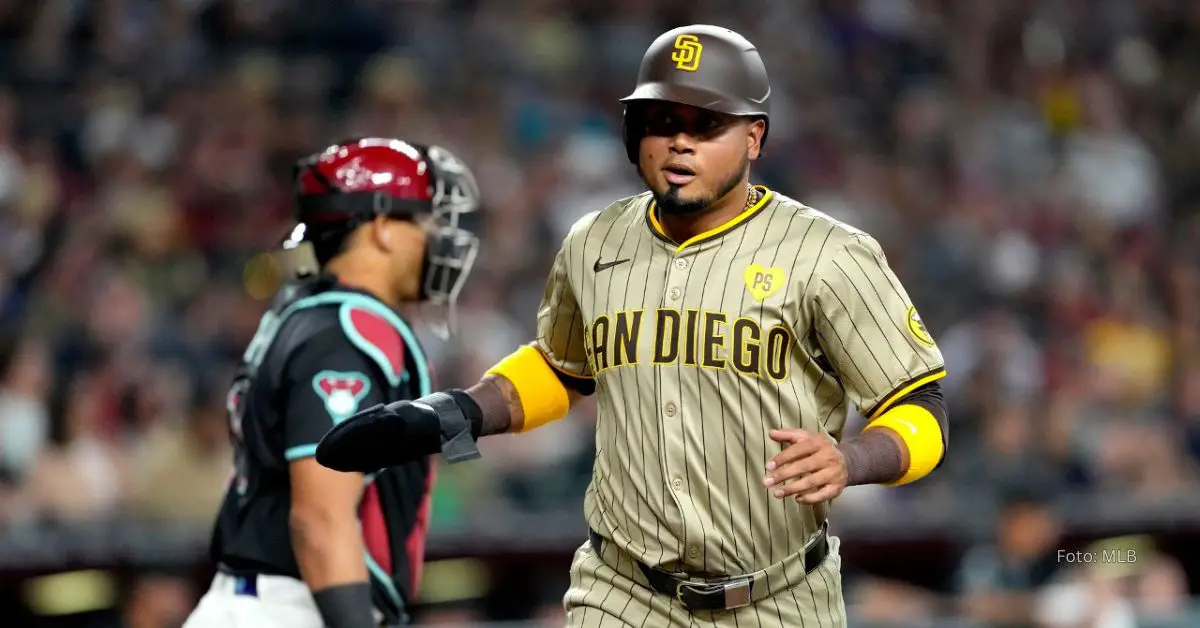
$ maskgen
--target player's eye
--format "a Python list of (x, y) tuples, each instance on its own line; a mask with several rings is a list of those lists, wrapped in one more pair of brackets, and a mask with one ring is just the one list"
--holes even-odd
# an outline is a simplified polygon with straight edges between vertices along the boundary
[(651, 136), (670, 137), (675, 135), (685, 130), (680, 118), (672, 113), (664, 112), (652, 112), (645, 117), (645, 127), (646, 134)]
[(717, 116), (708, 114), (703, 114), (696, 119), (693, 126), (697, 135), (708, 135), (713, 134), (723, 128), (725, 121), (721, 118)]
[(682, 133), (698, 138), (707, 139), (718, 135), (727, 125), (729, 121), (724, 117), (707, 112), (703, 112), (689, 118), (685, 118), (673, 112), (667, 111), (651, 111), (644, 117), (645, 133), (650, 136), (669, 137)]

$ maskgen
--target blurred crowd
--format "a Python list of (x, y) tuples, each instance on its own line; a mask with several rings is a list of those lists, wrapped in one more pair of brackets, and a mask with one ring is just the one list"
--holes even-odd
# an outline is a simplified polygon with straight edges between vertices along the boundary
[[(440, 0), (275, 1), (271, 0), (8, 0), (0, 9), (0, 521), (86, 520), (116, 514), (209, 524), (230, 473), (222, 391), (281, 271), (270, 254), (290, 229), (288, 174), (293, 160), (345, 135), (389, 135), (448, 145), (472, 165), (485, 197), (482, 256), (462, 300), (462, 333), (448, 344), (424, 334), (441, 385), (464, 385), (534, 332), (535, 310), (556, 245), (577, 218), (641, 187), (619, 141), (619, 98), (631, 89), (642, 52), (659, 31), (688, 22), (716, 23), (742, 32), (760, 47), (772, 77), (771, 139), (754, 179), (876, 235), (945, 354), (952, 432), (949, 459), (937, 476), (902, 490), (850, 490), (845, 517), (924, 499), (1008, 503), (1017, 540), (982, 541), (964, 559), (958, 590), (984, 593), (1040, 587), (1059, 570), (1031, 566), (1053, 545), (1055, 521), (1023, 518), (1019, 503), (1050, 504), (1065, 495), (1117, 496), (1131, 505), (1170, 502), (1200, 488), (1200, 151), (1200, 3), (1177, 0), (850, 1)], [(504, 514), (576, 507), (591, 472), (591, 405), (571, 418), (519, 438), (496, 438), (478, 466), (444, 473), (436, 494), (434, 527)], [(921, 599), (877, 581), (849, 602), (888, 608)], [(1180, 571), (1165, 558), (1151, 585), (1168, 598), (1187, 589)], [(1077, 626), (1063, 609), (1094, 610), (1079, 595), (1043, 614), (1046, 626)], [(972, 613), (1015, 607), (988, 597)], [(1033, 486), (1048, 498), (1021, 501)]]

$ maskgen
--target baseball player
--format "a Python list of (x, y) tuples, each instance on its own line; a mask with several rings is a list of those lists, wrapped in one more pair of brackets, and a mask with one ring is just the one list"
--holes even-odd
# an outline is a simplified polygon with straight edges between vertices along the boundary
[[(527, 431), (562, 417), (579, 397), (595, 393), (599, 411), (594, 472), (585, 500), (590, 537), (576, 552), (565, 602), (568, 626), (845, 626), (838, 538), (826, 533), (830, 504), (848, 484), (908, 484), (937, 468), (946, 449), (946, 411), (937, 382), (944, 374), (943, 358), (872, 236), (749, 180), (749, 164), (760, 155), (768, 134), (770, 86), (763, 62), (752, 43), (728, 29), (697, 24), (666, 32), (651, 44), (642, 62), (637, 87), (624, 101), (626, 148), (650, 191), (617, 201), (574, 224), (557, 254), (539, 311), (537, 340), (503, 359), (474, 387), (369, 409), (329, 431), (318, 448), (318, 461), (335, 469), (375, 468), (440, 452), (457, 461), (481, 435)], [(861, 434), (842, 433), (850, 403), (870, 419)]]
[(303, 628), (360, 628), (407, 623), (406, 606), (418, 589), (434, 471), (428, 458), (418, 456), (380, 472), (338, 473), (316, 463), (313, 456), (320, 438), (335, 423), (372, 404), (419, 398), (432, 392), (430, 367), (410, 327), (393, 309), (403, 302), (426, 301), (453, 311), (455, 299), (470, 270), (478, 245), (476, 238), (457, 224), (461, 216), (478, 208), (478, 192), (471, 172), (448, 150), (391, 139), (369, 138), (338, 143), (298, 163), (295, 209), (299, 224), (284, 248), (311, 247), (320, 271), (283, 286), (261, 321), (227, 396), (236, 469), (215, 525), (211, 551), (219, 572), (186, 624), (187, 628), (229, 628), (235, 626)]

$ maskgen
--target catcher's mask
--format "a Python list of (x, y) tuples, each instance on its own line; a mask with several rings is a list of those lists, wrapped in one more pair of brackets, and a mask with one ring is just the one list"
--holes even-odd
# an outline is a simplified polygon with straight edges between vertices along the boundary
[[(322, 238), (340, 238), (358, 226), (379, 216), (411, 221), (425, 228), (427, 239), (421, 278), (421, 301), (444, 309), (444, 316), (434, 321), (433, 330), (444, 340), (455, 330), (455, 303), (473, 265), (479, 246), (478, 238), (463, 226), (464, 217), (479, 210), (480, 194), (473, 174), (457, 156), (441, 146), (416, 144), (389, 138), (364, 138), (338, 143), (299, 161), (294, 168), (295, 198), (294, 211), (297, 224), (282, 246), (295, 254), (305, 242), (319, 249)], [(293, 257), (288, 264), (293, 272), (306, 273), (305, 260)]]

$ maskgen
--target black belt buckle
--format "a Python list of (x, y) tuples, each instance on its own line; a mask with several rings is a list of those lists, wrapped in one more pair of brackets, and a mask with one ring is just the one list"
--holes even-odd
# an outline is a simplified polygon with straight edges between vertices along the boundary
[(724, 582), (714, 583), (695, 583), (684, 581), (676, 581), (676, 599), (684, 606), (690, 609), (705, 610), (730, 610), (750, 605), (753, 579), (748, 577), (743, 577)]

